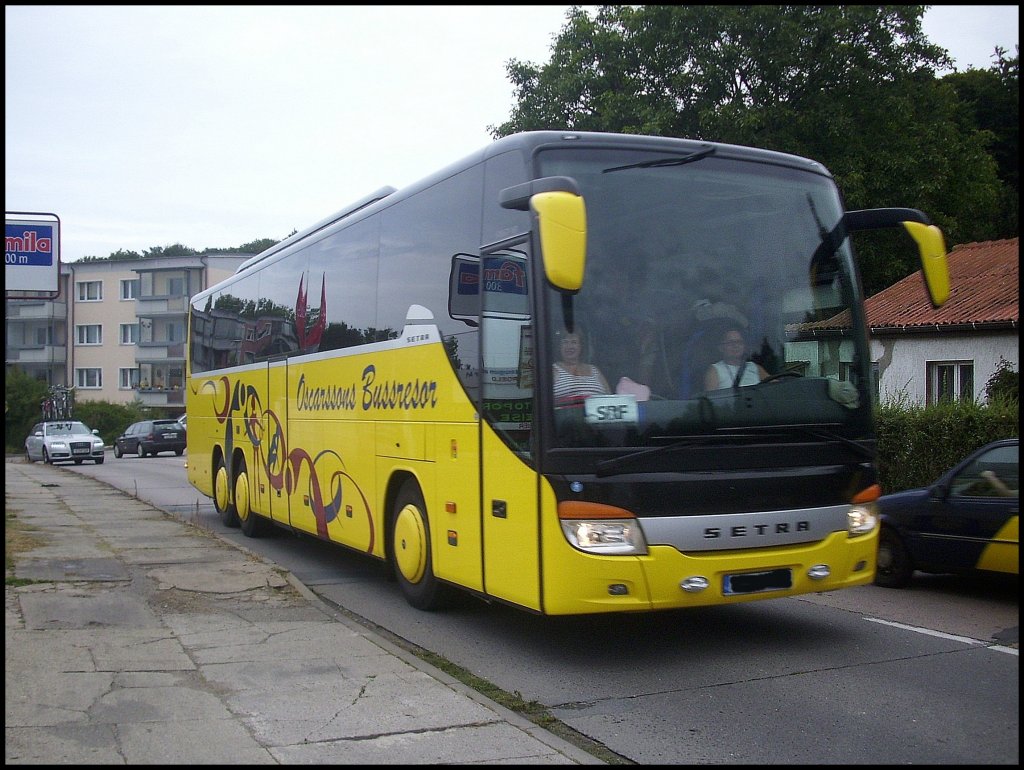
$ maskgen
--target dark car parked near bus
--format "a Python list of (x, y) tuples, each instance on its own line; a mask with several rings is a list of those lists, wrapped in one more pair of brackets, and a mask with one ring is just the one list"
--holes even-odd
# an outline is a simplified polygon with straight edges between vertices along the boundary
[(180, 456), (186, 448), (186, 429), (176, 419), (154, 419), (133, 423), (114, 442), (114, 456), (120, 458), (126, 454), (136, 453), (141, 457), (158, 454), (163, 451), (171, 451)]
[(996, 441), (977, 449), (927, 487), (882, 496), (878, 501), (882, 526), (879, 542), (875, 583), (880, 586), (898, 588), (908, 586), (915, 570), (932, 573), (962, 573), (995, 572), (1019, 574), (1019, 440), (1014, 438)]

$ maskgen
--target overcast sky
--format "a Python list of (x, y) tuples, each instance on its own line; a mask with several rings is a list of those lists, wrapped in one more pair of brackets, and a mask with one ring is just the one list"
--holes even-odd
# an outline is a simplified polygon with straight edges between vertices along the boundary
[[(505, 66), (510, 59), (545, 64), (569, 6), (210, 6), (5, 6), (5, 210), (54, 214), (61, 219), (61, 261), (181, 243), (194, 249), (234, 247), (263, 237), (279, 240), (314, 223), (384, 185), (402, 187), (491, 143), (489, 128), (507, 121), (514, 101)], [(1014, 55), (1018, 42), (1019, 6), (937, 6), (925, 13), (924, 30), (931, 41), (949, 50), (959, 69), (990, 67), (996, 45)]]

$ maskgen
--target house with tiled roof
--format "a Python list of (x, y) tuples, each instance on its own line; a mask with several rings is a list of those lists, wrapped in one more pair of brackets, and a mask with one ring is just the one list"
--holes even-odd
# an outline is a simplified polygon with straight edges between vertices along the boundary
[(941, 308), (933, 308), (927, 298), (921, 273), (914, 273), (866, 300), (866, 316), (870, 331), (872, 360), (878, 380), (878, 396), (883, 403), (904, 399), (911, 404), (930, 405), (945, 397), (984, 400), (986, 384), (1003, 359), (1019, 372), (1019, 238), (962, 244), (952, 249), (948, 256), (951, 290), (949, 299)]

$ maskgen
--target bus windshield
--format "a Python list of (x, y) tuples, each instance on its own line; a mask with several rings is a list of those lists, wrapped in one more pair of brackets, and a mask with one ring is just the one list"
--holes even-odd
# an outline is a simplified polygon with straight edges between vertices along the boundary
[[(816, 164), (774, 163), (707, 151), (684, 155), (630, 149), (560, 148), (538, 152), (537, 175), (572, 177), (578, 184), (588, 210), (587, 261), (583, 287), (570, 298), (548, 287), (546, 328), (542, 334), (551, 370), (553, 430), (547, 440), (548, 449), (599, 447), (663, 447), (689, 441), (733, 441), (753, 435), (807, 439), (808, 435), (851, 441), (871, 438), (871, 371), (856, 268), (842, 227), (843, 206), (833, 180)], [(590, 391), (576, 399), (567, 398), (562, 343), (566, 335), (577, 337), (584, 366), (567, 367), (592, 378)], [(597, 368), (608, 388), (592, 384), (596, 374), (586, 363)]]

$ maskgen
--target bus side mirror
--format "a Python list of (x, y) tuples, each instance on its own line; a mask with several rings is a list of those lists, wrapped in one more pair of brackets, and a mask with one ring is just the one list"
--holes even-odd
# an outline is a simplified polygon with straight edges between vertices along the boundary
[(586, 260), (586, 218), (583, 198), (568, 192), (549, 192), (534, 195), (531, 200), (531, 208), (536, 216), (546, 277), (556, 289), (575, 294), (582, 287)]
[(949, 299), (950, 285), (947, 257), (942, 232), (938, 227), (905, 220), (902, 224), (917, 244), (924, 278), (932, 305), (937, 308), (944, 304)]
[(558, 290), (569, 293), (576, 293), (582, 287), (586, 260), (586, 217), (585, 204), (575, 181), (568, 177), (546, 177), (508, 188), (501, 192), (500, 205), (504, 208), (532, 211), (539, 238), (546, 278)]
[(950, 284), (947, 258), (943, 235), (940, 229), (932, 224), (925, 214), (915, 209), (899, 208), (887, 208), (853, 211), (848, 211), (844, 217), (848, 231), (869, 230), (902, 225), (915, 242), (917, 246), (922, 266), (922, 272), (931, 303), (936, 308), (940, 307), (948, 300), (950, 292)]

